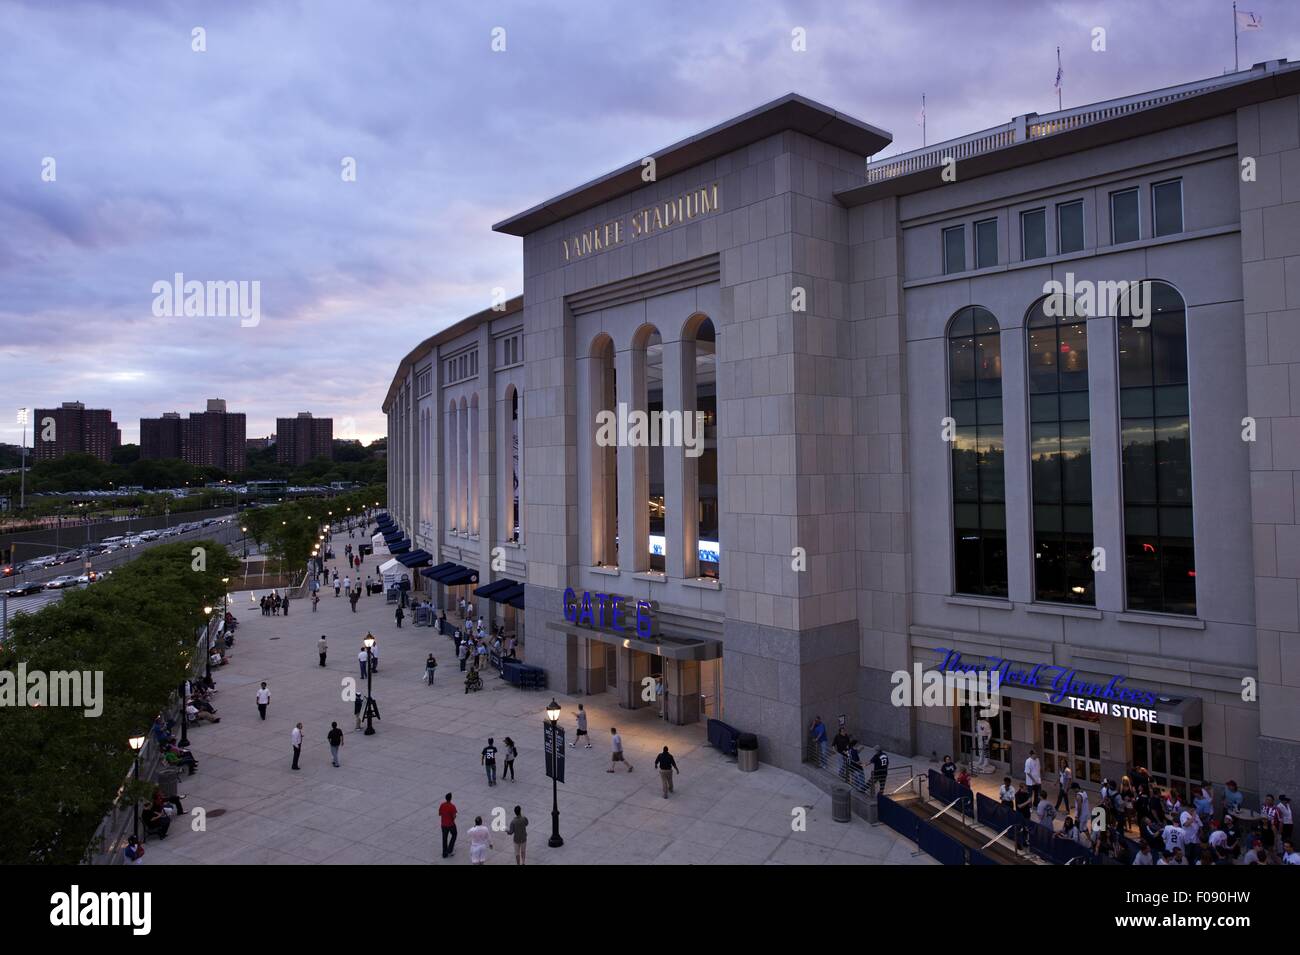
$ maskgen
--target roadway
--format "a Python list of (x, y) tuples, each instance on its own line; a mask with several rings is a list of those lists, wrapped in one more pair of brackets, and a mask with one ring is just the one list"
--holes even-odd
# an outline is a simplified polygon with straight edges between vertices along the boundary
[(65, 592), (86, 587), (82, 585), (52, 590), (43, 590), (38, 593), (16, 598), (4, 598), (4, 591), (25, 582), (46, 582), (58, 576), (78, 576), (86, 572), (86, 562), (97, 572), (111, 571), (126, 564), (148, 549), (161, 544), (209, 539), (228, 545), (237, 544), (242, 538), (236, 519), (226, 523), (195, 529), (184, 533), (93, 557), (89, 561), (81, 560), (56, 566), (29, 570), (23, 573), (0, 580), (0, 641), (7, 637), (5, 618), (21, 613), (36, 612), (47, 604), (61, 598)]

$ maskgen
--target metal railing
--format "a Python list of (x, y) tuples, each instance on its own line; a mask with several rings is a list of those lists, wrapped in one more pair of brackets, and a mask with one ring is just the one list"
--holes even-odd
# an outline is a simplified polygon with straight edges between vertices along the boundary
[(1044, 138), (1144, 110), (1156, 108), (1212, 90), (1259, 78), (1265, 67), (1209, 78), (1173, 87), (1042, 115), (1031, 113), (1017, 117), (1009, 122), (935, 145), (888, 158), (867, 168), (867, 183), (873, 184), (943, 165), (949, 159), (960, 160), (994, 151), (1021, 142)]
[(910, 784), (913, 777), (911, 764), (890, 764), (887, 770), (883, 787), (879, 786), (877, 781), (872, 779), (870, 762), (865, 762), (856, 766), (850, 763), (848, 755), (838, 753), (828, 745), (822, 751), (814, 744), (807, 760), (821, 770), (847, 784), (856, 792), (863, 795), (874, 796), (881, 788), (889, 795)]
[[(111, 807), (93, 836), (84, 858), (84, 864), (97, 865), (116, 865), (125, 863), (124, 851), (128, 837), (134, 829), (136, 806), (131, 803), (122, 804), (122, 796), (126, 789), (135, 779), (135, 762), (114, 795)], [(159, 745), (152, 732), (146, 732), (146, 741), (139, 754), (139, 779), (157, 781), (164, 765)], [(196, 678), (202, 670), (208, 638), (215, 639), (218, 623), (215, 617), (208, 621), (207, 631), (201, 630), (197, 638), (189, 669), (190, 679)], [(180, 718), (182, 705), (178, 688), (173, 691), (161, 711), (164, 721)]]

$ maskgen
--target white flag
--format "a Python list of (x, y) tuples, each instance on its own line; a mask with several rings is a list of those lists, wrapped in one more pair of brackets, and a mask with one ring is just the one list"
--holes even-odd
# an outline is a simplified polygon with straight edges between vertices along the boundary
[(1236, 14), (1238, 26), (1240, 30), (1257, 30), (1262, 29), (1262, 18), (1258, 15), (1254, 13), (1238, 11)]

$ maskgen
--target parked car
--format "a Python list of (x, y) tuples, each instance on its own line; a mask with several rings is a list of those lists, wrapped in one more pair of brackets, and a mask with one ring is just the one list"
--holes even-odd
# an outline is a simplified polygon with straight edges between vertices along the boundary
[(11, 598), (15, 598), (41, 592), (44, 588), (44, 584), (40, 582), (28, 582), (9, 588), (4, 592), (6, 597)]
[(45, 585), (46, 589), (60, 589), (75, 585), (77, 582), (77, 578), (69, 575), (62, 575), (49, 580)]

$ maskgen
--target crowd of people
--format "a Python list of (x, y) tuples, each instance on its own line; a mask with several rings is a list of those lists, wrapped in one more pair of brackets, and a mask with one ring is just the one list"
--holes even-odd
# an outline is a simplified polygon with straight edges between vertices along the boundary
[(1091, 805), (1090, 792), (1079, 784), (1068, 765), (1062, 765), (1056, 774), (1056, 798), (1052, 800), (1044, 787), (1038, 753), (1031, 751), (1025, 762), (1023, 780), (1013, 787), (1011, 776), (1005, 777), (997, 795), (1001, 803), (1022, 815), (1054, 830), (1056, 838), (1067, 839), (1088, 849), (1092, 862), (1102, 864), (1163, 865), (1300, 864), (1293, 837), (1292, 807), (1288, 795), (1265, 795), (1258, 813), (1245, 808), (1245, 797), (1235, 780), (1230, 780), (1219, 790), (1207, 780), (1196, 787), (1190, 803), (1184, 804), (1179, 788), (1159, 785), (1145, 767), (1137, 766), (1118, 780), (1102, 779), (1096, 807)]

